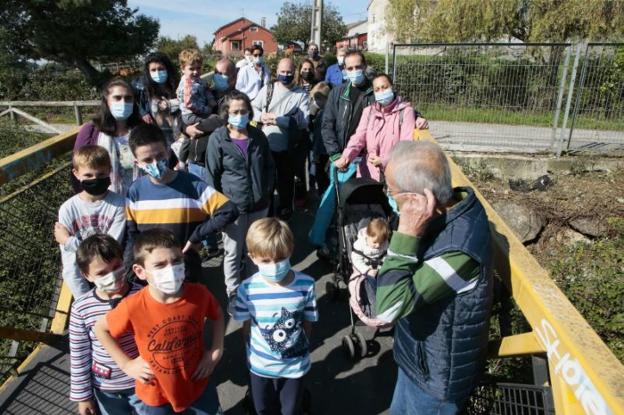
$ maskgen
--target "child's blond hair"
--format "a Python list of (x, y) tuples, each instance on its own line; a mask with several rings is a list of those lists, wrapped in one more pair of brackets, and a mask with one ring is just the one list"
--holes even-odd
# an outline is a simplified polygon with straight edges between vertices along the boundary
[(390, 232), (389, 224), (385, 219), (381, 218), (373, 218), (367, 226), (366, 231), (367, 236), (377, 242), (382, 243), (388, 240)]
[(196, 62), (203, 63), (203, 59), (198, 49), (185, 49), (180, 52), (179, 57), (179, 62), (181, 67), (183, 68), (186, 66)]
[(291, 256), (294, 249), (294, 237), (292, 232), (286, 222), (273, 217), (268, 217), (254, 221), (248, 231), (246, 237), (246, 243), (249, 254), (255, 257), (268, 258), (275, 260), (282, 260)]
[(110, 156), (106, 149), (97, 145), (85, 145), (73, 153), (73, 166), (77, 171), (80, 167), (95, 168), (107, 167), (110, 169), (112, 168)]

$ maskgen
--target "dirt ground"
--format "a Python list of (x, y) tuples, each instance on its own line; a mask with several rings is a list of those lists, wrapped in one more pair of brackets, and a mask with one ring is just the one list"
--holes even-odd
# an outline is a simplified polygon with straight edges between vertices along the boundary
[[(469, 177), (489, 202), (506, 201), (511, 201), (527, 206), (539, 214), (545, 220), (545, 226), (537, 240), (526, 246), (545, 267), (541, 260), (545, 252), (552, 251), (549, 245), (560, 243), (554, 236), (563, 229), (570, 227), (569, 223), (575, 219), (582, 218), (590, 218), (604, 224), (608, 224), (610, 218), (624, 218), (624, 171), (606, 172), (589, 172), (577, 174), (557, 175), (548, 175), (553, 183), (542, 191), (538, 190), (522, 191), (512, 189), (509, 181), (504, 181), (494, 178), (490, 173), (481, 172), (468, 172)], [(612, 236), (615, 230), (608, 227), (605, 236)], [(530, 187), (534, 183), (528, 182), (524, 187)]]

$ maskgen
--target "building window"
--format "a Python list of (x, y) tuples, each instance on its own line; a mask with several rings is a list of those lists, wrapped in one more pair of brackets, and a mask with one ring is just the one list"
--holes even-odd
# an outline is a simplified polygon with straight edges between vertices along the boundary
[(256, 32), (258, 31), (258, 27), (254, 26), (253, 25), (250, 29), (250, 32)]
[(232, 40), (231, 43), (231, 50), (233, 51), (237, 51), (241, 49), (240, 45), (240, 41), (236, 40)]
[(252, 43), (252, 45), (258, 45), (264, 48), (264, 42), (261, 40), (254, 40)]

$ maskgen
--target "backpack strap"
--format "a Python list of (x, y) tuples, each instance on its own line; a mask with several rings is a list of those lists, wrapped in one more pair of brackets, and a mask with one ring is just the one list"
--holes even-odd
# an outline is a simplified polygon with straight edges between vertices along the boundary
[(267, 86), (266, 97), (265, 112), (269, 113), (269, 107), (272, 100), (274, 89), (274, 84), (272, 83), (268, 83)]

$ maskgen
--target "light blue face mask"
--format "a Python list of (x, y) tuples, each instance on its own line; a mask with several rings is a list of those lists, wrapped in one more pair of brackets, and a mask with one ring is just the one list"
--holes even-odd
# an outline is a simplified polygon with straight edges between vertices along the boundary
[(386, 192), (386, 194), (389, 206), (390, 206), (394, 213), (395, 213), (398, 215), (400, 215), (398, 205), (396, 201), (392, 195), (388, 192)]
[(242, 129), (246, 128), (247, 125), (249, 121), (249, 114), (239, 114), (235, 115), (229, 115), (228, 119), (228, 123), (233, 127), (238, 130), (242, 130)]
[(359, 85), (363, 83), (365, 79), (364, 72), (360, 69), (356, 69), (358, 70), (346, 71), (346, 73), (347, 77), (352, 84), (355, 85)]
[(167, 160), (163, 159), (163, 160), (154, 161), (154, 162), (146, 164), (140, 168), (145, 172), (145, 173), (154, 178), (158, 180), (162, 179), (162, 178), (169, 169)]
[(229, 87), (228, 82), (228, 76), (226, 75), (218, 74), (214, 74), (213, 77), (213, 82), (216, 90), (220, 92), (226, 91)]
[(291, 269), (291, 266), (289, 258), (283, 260), (275, 263), (262, 264), (258, 264), (259, 274), (264, 278), (272, 282), (279, 282), (283, 280)]
[(163, 84), (167, 81), (168, 77), (168, 72), (165, 70), (159, 70), (157, 71), (152, 71), (151, 70), (150, 75), (153, 81), (159, 84)]
[(375, 92), (375, 99), (380, 105), (385, 106), (389, 104), (393, 101), (394, 97), (394, 92), (391, 87), (386, 89), (378, 92)]
[(110, 111), (113, 117), (117, 120), (125, 120), (132, 114), (133, 110), (133, 104), (131, 101), (130, 103), (123, 101), (113, 102), (110, 107)]

